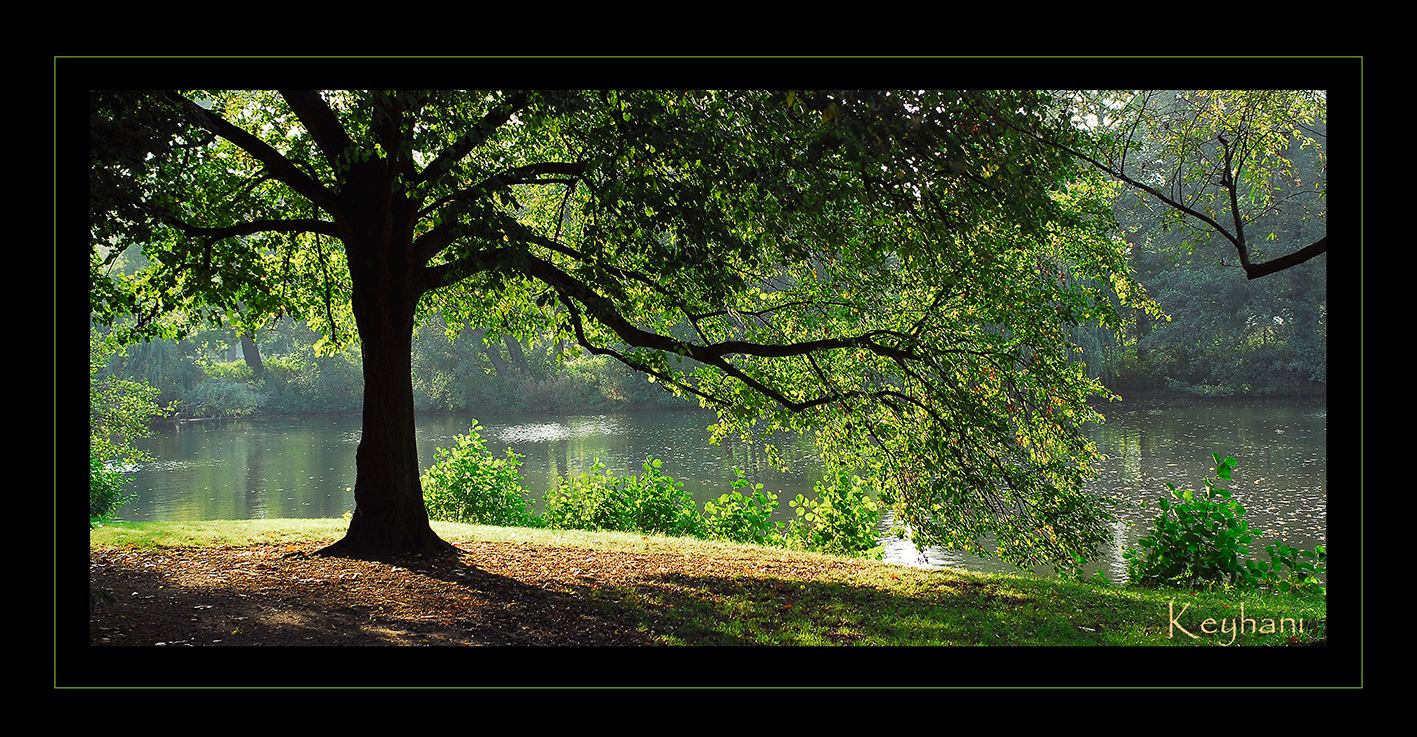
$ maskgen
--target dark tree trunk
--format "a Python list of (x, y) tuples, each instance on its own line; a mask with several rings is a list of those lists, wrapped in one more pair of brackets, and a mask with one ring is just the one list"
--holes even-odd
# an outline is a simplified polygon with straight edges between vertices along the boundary
[(411, 344), (419, 292), (414, 286), (415, 265), (410, 262), (411, 245), (398, 239), (401, 229), (370, 227), (356, 233), (373, 233), (372, 237), (356, 235), (345, 241), (353, 287), (351, 301), (362, 345), (365, 394), (362, 437), (356, 456), (355, 510), (346, 537), (319, 552), (326, 555), (372, 558), (415, 553), (440, 554), (456, 550), (431, 531), (421, 488), (415, 432), (415, 414), (411, 375)]
[(246, 362), (256, 376), (260, 376), (263, 370), (263, 365), (258, 348), (251, 334), (245, 334), (241, 336), (242, 351)]
[(342, 540), (322, 551), (326, 554), (360, 557), (380, 557), (393, 554), (446, 552), (451, 548), (430, 529), (421, 487), (415, 433), (415, 416), (411, 380), (411, 350), (413, 315), (411, 308), (372, 322), (383, 323), (376, 328), (360, 319), (359, 323), (363, 352), (365, 391), (362, 438), (357, 451), (356, 506), (347, 535)]
[(1137, 320), (1136, 327), (1136, 352), (1138, 363), (1143, 366), (1148, 358), (1148, 352), (1144, 344), (1145, 338), (1149, 335), (1153, 318), (1142, 310), (1138, 309), (1134, 311)]
[(506, 336), (504, 340), (508, 350), (508, 355), (512, 366), (522, 373), (526, 373), (528, 370), (527, 362), (524, 353), (520, 344), (516, 339), (510, 336)]
[[(511, 376), (511, 372), (505, 359), (502, 357), (499, 346), (494, 342), (492, 343), (487, 343), (484, 347), (485, 352), (493, 366), (494, 370), (499, 377), (507, 378)], [(473, 338), (480, 343), (484, 340), (485, 332), (483, 328), (477, 328), (473, 334)]]

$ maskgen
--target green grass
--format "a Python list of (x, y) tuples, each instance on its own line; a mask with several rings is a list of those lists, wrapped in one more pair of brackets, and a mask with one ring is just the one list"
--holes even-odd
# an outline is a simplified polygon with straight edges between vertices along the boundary
[[(671, 644), (829, 645), (845, 643), (880, 646), (960, 645), (1047, 646), (1112, 646), (1285, 645), (1298, 619), (1304, 619), (1303, 643), (1325, 636), (1326, 603), (1321, 599), (1218, 592), (1199, 593), (1137, 590), (1015, 576), (917, 570), (866, 561), (863, 574), (848, 581), (794, 580), (788, 577), (741, 579), (730, 586), (690, 582), (672, 594), (640, 591), (623, 592), (622, 604), (640, 610), (647, 629)], [(1282, 633), (1252, 633), (1273, 619), (1272, 630), (1278, 630), (1281, 617), (1297, 620)], [(1232, 632), (1243, 603), (1245, 620), (1256, 620), (1241, 636)], [(1203, 620), (1214, 619), (1209, 635), (1201, 629)], [(1170, 612), (1179, 626), (1170, 626)]]
[(340, 538), (349, 525), (346, 521), (337, 519), (276, 519), (260, 520), (138, 523), (124, 522), (111, 523), (90, 531), (90, 546), (117, 547), (129, 545), (140, 547), (179, 547), (213, 545), (240, 546), (258, 544), (333, 541)]
[[(238, 546), (277, 543), (287, 544), (333, 542), (341, 538), (348, 527), (348, 522), (339, 518), (311, 519), (226, 520), (191, 522), (115, 522), (90, 531), (90, 545), (98, 547), (182, 547), (212, 545)], [(602, 549), (644, 551), (651, 540), (657, 549), (667, 552), (712, 554), (717, 549), (746, 547), (730, 543), (689, 538), (676, 538), (630, 533), (485, 526), (450, 522), (433, 521), (429, 524), (441, 538), (450, 542), (519, 542), (566, 547), (597, 547)]]
[[(762, 574), (745, 565), (744, 576), (680, 576), (639, 585), (578, 590), (573, 594), (637, 626), (665, 644), (734, 645), (905, 645), (1148, 646), (1283, 645), (1292, 638), (1304, 643), (1327, 636), (1325, 598), (1232, 591), (1194, 592), (1138, 589), (1021, 576), (918, 569), (859, 559), (849, 575), (794, 575), (780, 567)], [(334, 541), (347, 527), (341, 519), (114, 524), (91, 531), (91, 546), (191, 546)], [(801, 560), (800, 570), (811, 571), (825, 556), (691, 539), (634, 534), (488, 527), (436, 522), (432, 526), (444, 539), (456, 542), (519, 542), (556, 547), (675, 553), (719, 558), (760, 556)], [(1244, 631), (1233, 632), (1243, 605)], [(1303, 632), (1292, 632), (1302, 618)]]

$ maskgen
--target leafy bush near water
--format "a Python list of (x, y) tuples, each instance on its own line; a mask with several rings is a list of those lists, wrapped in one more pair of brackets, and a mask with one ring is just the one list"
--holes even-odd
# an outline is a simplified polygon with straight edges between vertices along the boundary
[(789, 538), (798, 542), (799, 546), (809, 550), (842, 555), (859, 555), (875, 550), (872, 557), (881, 557), (875, 528), (880, 516), (880, 507), (866, 492), (868, 482), (844, 469), (836, 469), (828, 478), (815, 484), (816, 498), (811, 499), (799, 494), (790, 504), (802, 520), (794, 522)]
[(455, 436), (455, 447), (436, 450), (436, 462), (420, 477), (429, 518), (475, 524), (505, 526), (538, 526), (538, 520), (522, 495), (520, 468), (522, 457), (508, 449), (505, 458), (495, 458), (488, 452), (485, 440), (480, 436), (478, 424), (474, 421), (468, 434)]
[[(1216, 487), (1214, 481), (1208, 478), (1204, 480), (1204, 491), (1179, 490), (1172, 484), (1166, 483), (1172, 499), (1159, 499), (1162, 512), (1154, 521), (1152, 533), (1138, 541), (1143, 550), (1124, 552), (1130, 581), (1138, 586), (1165, 586), (1189, 588), (1223, 585), (1246, 589), (1263, 587), (1277, 591), (1322, 591), (1317, 575), (1326, 569), (1326, 551), (1323, 545), (1312, 551), (1302, 551), (1278, 543), (1266, 546), (1270, 561), (1244, 560), (1253, 539), (1248, 523), (1242, 519), (1248, 510), (1233, 499), (1230, 491)], [(1237, 459), (1213, 454), (1217, 479), (1231, 480)]]
[(740, 491), (749, 485), (743, 477), (743, 471), (735, 467), (736, 478), (731, 485), (733, 491), (720, 496), (717, 501), (706, 501), (704, 507), (704, 516), (707, 528), (713, 537), (739, 542), (768, 545), (783, 537), (781, 526), (770, 521), (779, 506), (777, 495), (763, 491), (763, 486), (760, 482), (747, 497)]
[(874, 528), (880, 505), (866, 494), (864, 481), (845, 472), (837, 473), (829, 484), (817, 484), (818, 499), (808, 499), (800, 495), (791, 503), (801, 518), (785, 524), (770, 521), (779, 506), (776, 495), (763, 492), (759, 483), (748, 497), (740, 491), (748, 485), (739, 469), (731, 491), (705, 504), (703, 513), (680, 483), (661, 472), (662, 460), (646, 458), (642, 475), (614, 476), (597, 459), (589, 473), (561, 479), (545, 498), (545, 512), (537, 518), (524, 498), (519, 476), (520, 457), (508, 450), (507, 458), (493, 458), (475, 423), (468, 434), (457, 436), (455, 448), (437, 450), (437, 461), (422, 477), (426, 504), (431, 519), (494, 525), (618, 531), (732, 540), (836, 554), (878, 557), (882, 556)]
[(90, 337), (90, 529), (111, 519), (116, 510), (136, 495), (124, 491), (128, 480), (119, 467), (148, 460), (148, 455), (131, 446), (131, 440), (149, 434), (148, 423), (164, 411), (157, 401), (160, 390), (144, 382), (126, 380), (110, 376), (101, 376), (104, 367), (118, 350), (97, 336)]
[(90, 529), (107, 522), (111, 517), (113, 512), (136, 495), (124, 491), (127, 480), (122, 473), (106, 465), (91, 447), (90, 460)]
[(558, 480), (557, 487), (547, 494), (543, 523), (549, 528), (604, 530), (683, 536), (705, 536), (705, 525), (694, 501), (683, 489), (683, 484), (659, 472), (663, 461), (650, 457), (643, 463), (643, 476), (610, 476), (597, 458), (590, 473)]

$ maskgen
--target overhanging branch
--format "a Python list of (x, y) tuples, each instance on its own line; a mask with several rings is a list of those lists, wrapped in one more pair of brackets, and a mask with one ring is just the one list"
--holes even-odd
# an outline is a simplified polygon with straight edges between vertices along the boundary
[[(840, 396), (836, 394), (802, 400), (795, 400), (750, 375), (726, 359), (730, 354), (770, 358), (805, 356), (830, 350), (854, 348), (896, 360), (919, 360), (917, 355), (874, 341), (879, 336), (906, 337), (892, 331), (877, 331), (853, 337), (821, 339), (781, 345), (734, 341), (697, 345), (640, 329), (623, 316), (612, 301), (597, 293), (589, 286), (553, 265), (526, 253), (518, 253), (512, 259), (520, 271), (551, 286), (569, 306), (579, 302), (590, 317), (610, 329), (621, 341), (630, 346), (676, 354), (716, 368), (792, 411), (797, 412), (837, 400)], [(583, 340), (585, 347), (601, 351), (609, 350), (595, 347)], [(867, 396), (872, 394), (852, 392), (853, 395)], [(579, 320), (579, 308), (572, 312)], [(630, 364), (643, 371), (646, 367)]]
[(1243, 263), (1248, 279), (1256, 279), (1291, 267), (1304, 262), (1326, 252), (1326, 235), (1317, 242), (1294, 253), (1258, 264)]
[(1121, 169), (1115, 168), (1065, 144), (1054, 141), (1025, 128), (1010, 124), (1011, 128), (1040, 142), (1063, 151), (1133, 188), (1146, 192), (1167, 206), (1202, 222), (1231, 242), (1238, 254), (1248, 279), (1256, 279), (1297, 265), (1326, 252), (1326, 236), (1315, 243), (1291, 254), (1258, 264), (1251, 264), (1235, 197), (1235, 178), (1229, 170), (1230, 146), (1226, 144), (1227, 166), (1223, 183), (1231, 195), (1232, 213), (1237, 223), (1237, 233), (1232, 233), (1211, 217), (1129, 176)]

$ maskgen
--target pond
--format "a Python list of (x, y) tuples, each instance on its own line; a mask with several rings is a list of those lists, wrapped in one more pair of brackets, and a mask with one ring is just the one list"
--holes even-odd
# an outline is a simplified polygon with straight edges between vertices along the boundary
[[(1168, 480), (1179, 488), (1199, 488), (1212, 469), (1210, 452), (1236, 456), (1240, 464), (1229, 488), (1250, 513), (1245, 517), (1260, 534), (1249, 550), (1261, 554), (1265, 543), (1276, 539), (1304, 549), (1327, 543), (1326, 405), (1275, 401), (1243, 403), (1219, 400), (1188, 400), (1178, 403), (1120, 403), (1103, 408), (1109, 422), (1089, 432), (1107, 458), (1091, 488), (1115, 492), (1131, 502), (1114, 525), (1117, 544), (1092, 567), (1117, 582), (1126, 576), (1121, 552), (1145, 533)], [(157, 459), (132, 473), (139, 498), (119, 511), (121, 519), (136, 521), (338, 517), (352, 509), (356, 450), (362, 429), (358, 415), (170, 424), (139, 444)], [(796, 436), (772, 438), (790, 469), (784, 473), (769, 466), (760, 447), (733, 441), (711, 446), (707, 427), (716, 419), (710, 411), (591, 415), (485, 414), (477, 417), (490, 448), (500, 455), (507, 446), (524, 455), (522, 470), (532, 497), (539, 500), (559, 476), (587, 472), (598, 458), (613, 474), (639, 473), (647, 454), (663, 460), (662, 471), (680, 481), (700, 504), (730, 490), (735, 466), (780, 499), (779, 519), (789, 519), (788, 500), (800, 493), (810, 496), (823, 471), (810, 440)], [(886, 537), (887, 561), (1007, 573), (1017, 570), (1007, 563), (939, 549), (916, 550), (909, 542)], [(428, 468), (437, 450), (470, 427), (469, 417), (423, 417), (416, 424), (421, 467)], [(1144, 499), (1151, 507), (1134, 506)]]

